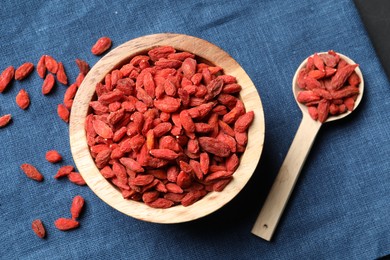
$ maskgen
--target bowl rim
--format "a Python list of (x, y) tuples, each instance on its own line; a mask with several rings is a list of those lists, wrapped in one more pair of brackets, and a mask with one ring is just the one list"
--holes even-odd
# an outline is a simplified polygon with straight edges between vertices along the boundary
[[(149, 222), (171, 224), (191, 221), (205, 216), (219, 209), (234, 198), (245, 186), (253, 174), (261, 157), (264, 143), (265, 131), (264, 114), (260, 96), (254, 84), (240, 65), (227, 53), (217, 46), (203, 39), (183, 34), (167, 33), (162, 33), (142, 36), (128, 41), (111, 50), (96, 63), (85, 77), (76, 94), (71, 111), (69, 125), (70, 145), (73, 158), (77, 168), (87, 184), (96, 195), (110, 206), (127, 215), (137, 219)], [(235, 76), (242, 89), (239, 95), (243, 101), (247, 110), (253, 110), (255, 114), (254, 120), (248, 131), (248, 141), (245, 152), (240, 157), (241, 162), (234, 174), (234, 178), (225, 188), (222, 192), (210, 192), (200, 200), (187, 207), (180, 205), (165, 209), (152, 208), (141, 202), (124, 199), (120, 191), (101, 175), (93, 160), (88, 147), (85, 130), (85, 120), (89, 108), (89, 104), (95, 92), (95, 83), (102, 82), (106, 74), (116, 68), (125, 61), (138, 54), (144, 53), (154, 47), (169, 45), (180, 51), (188, 51), (223, 68), (224, 73)], [(240, 178), (236, 177), (239, 173)]]

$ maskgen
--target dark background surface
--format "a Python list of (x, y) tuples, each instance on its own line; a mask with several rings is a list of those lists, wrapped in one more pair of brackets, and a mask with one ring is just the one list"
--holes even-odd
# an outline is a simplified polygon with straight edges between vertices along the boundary
[(372, 41), (374, 47), (381, 61), (388, 78), (390, 78), (390, 1), (386, 0), (354, 0), (357, 8), (360, 14), (367, 31)]

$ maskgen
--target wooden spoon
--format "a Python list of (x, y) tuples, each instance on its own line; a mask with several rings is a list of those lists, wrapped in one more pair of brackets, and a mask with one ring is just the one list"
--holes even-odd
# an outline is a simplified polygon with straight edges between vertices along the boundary
[[(268, 241), (270, 241), (279, 221), (285, 207), (292, 192), (305, 161), (317, 134), (322, 124), (318, 121), (313, 120), (309, 115), (307, 107), (297, 101), (297, 103), (303, 114), (302, 120), (288, 152), (277, 176), (260, 213), (252, 229), (252, 233)], [(296, 100), (299, 89), (297, 82), (298, 72), (307, 64), (307, 58), (300, 65), (294, 76), (292, 84), (292, 89)], [(364, 90), (364, 83), (362, 74), (358, 66), (355, 70), (361, 80), (359, 87), (360, 93), (357, 98), (354, 109), (360, 104)], [(350, 114), (352, 110), (337, 116), (331, 116), (324, 122), (328, 122), (340, 119)], [(350, 64), (356, 64), (353, 60), (341, 54), (337, 54)]]

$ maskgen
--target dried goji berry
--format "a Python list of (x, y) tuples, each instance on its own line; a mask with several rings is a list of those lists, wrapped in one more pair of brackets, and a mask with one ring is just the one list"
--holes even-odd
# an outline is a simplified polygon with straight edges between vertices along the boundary
[(199, 143), (202, 149), (207, 152), (215, 155), (221, 157), (226, 157), (230, 155), (231, 150), (229, 146), (225, 143), (220, 141), (215, 138), (207, 137), (199, 137)]
[(220, 192), (230, 183), (233, 178), (231, 177), (227, 177), (229, 178), (219, 180), (211, 184), (211, 190), (214, 191)]
[(348, 78), (347, 80), (348, 82), (351, 86), (355, 86), (359, 85), (360, 81), (361, 82), (360, 78), (356, 72), (352, 72), (352, 73)]
[(325, 67), (324, 62), (321, 58), (316, 52), (313, 56), (313, 59), (314, 65), (318, 70), (323, 71), (324, 71)]
[(126, 167), (130, 170), (136, 172), (144, 172), (144, 170), (140, 163), (135, 160), (131, 158), (126, 158), (124, 157), (120, 159), (120, 162)]
[(96, 155), (95, 160), (96, 166), (99, 168), (103, 168), (107, 164), (110, 159), (111, 151), (110, 149), (106, 149), (101, 151)]
[(15, 70), (13, 66), (8, 66), (0, 75), (0, 93), (2, 93), (12, 81), (13, 77), (14, 79)]
[(205, 179), (206, 182), (211, 182), (217, 180), (226, 178), (230, 177), (233, 173), (233, 172), (221, 170), (222, 171), (219, 171), (213, 172), (206, 176)]
[(188, 133), (194, 133), (195, 131), (195, 125), (191, 117), (188, 113), (187, 110), (182, 110), (179, 115), (180, 116), (180, 120), (183, 127)]
[(20, 108), (24, 110), (27, 109), (30, 104), (30, 100), (29, 95), (26, 90), (22, 89), (21, 89), (16, 96), (16, 103)]
[(313, 106), (309, 106), (308, 109), (309, 114), (313, 120), (317, 120), (318, 118), (318, 112), (317, 108)]
[(57, 113), (60, 118), (67, 123), (69, 121), (69, 117), (70, 113), (69, 111), (64, 104), (59, 104), (57, 107)]
[(203, 179), (203, 175), (204, 175), (201, 169), (201, 167), (199, 161), (192, 159), (189, 162), (189, 163), (192, 168), (193, 172), (194, 172), (196, 177), (198, 180), (202, 180)]
[(101, 120), (97, 119), (96, 118), (93, 122), (93, 126), (96, 133), (103, 138), (112, 138), (113, 136), (113, 132), (110, 126)]
[(329, 112), (331, 115), (335, 115), (339, 114), (339, 106), (333, 103), (331, 103), (329, 107)]
[(55, 84), (55, 78), (52, 73), (51, 75), (50, 73), (48, 74), (47, 74), (43, 82), (42, 87), (42, 94), (46, 95), (50, 93), (52, 90)]
[(79, 228), (79, 222), (73, 219), (64, 218), (60, 218), (56, 220), (55, 223), (54, 222), (56, 228), (62, 231), (65, 231), (77, 228), (78, 226)]
[(168, 183), (165, 185), (168, 191), (168, 192), (177, 193), (183, 193), (183, 189), (178, 185), (174, 183)]
[(173, 47), (169, 46), (160, 46), (162, 47), (158, 47), (154, 48), (148, 52), (149, 58), (150, 56), (151, 60), (156, 61), (160, 59), (161, 58), (168, 58), (168, 55), (175, 53), (176, 51)]
[(78, 87), (80, 87), (85, 77), (85, 76), (84, 74), (80, 72), (78, 75), (74, 84)]
[(24, 63), (15, 70), (15, 80), (21, 80), (25, 79), (28, 75), (30, 75), (34, 68), (34, 64), (30, 62), (25, 62), (27, 63)]
[(35, 219), (32, 223), (32, 229), (36, 235), (40, 238), (45, 238), (46, 234), (46, 231), (41, 220), (39, 219)]
[(332, 77), (331, 84), (334, 90), (336, 90), (342, 87), (348, 78), (354, 71), (357, 66), (358, 68), (358, 64), (348, 64), (342, 68), (338, 69), (335, 75)]
[(146, 174), (144, 175), (138, 175), (134, 178), (129, 181), (130, 184), (133, 185), (140, 186), (144, 186), (149, 184), (153, 182), (154, 178), (154, 176), (152, 175)]
[(316, 79), (312, 77), (308, 76), (304, 78), (304, 84), (306, 89), (311, 90), (318, 88), (321, 88), (321, 82)]
[(86, 185), (86, 183), (84, 179), (83, 178), (80, 173), (76, 172), (72, 172), (67, 175), (67, 176), (69, 180), (73, 183), (81, 186)]
[(156, 191), (148, 191), (142, 194), (142, 200), (146, 203), (150, 203), (154, 201), (160, 196), (160, 192)]
[(79, 73), (83, 74), (81, 75), (85, 75), (89, 72), (90, 68), (89, 64), (85, 61), (81, 59), (77, 58), (76, 58), (75, 62), (79, 69)]
[(246, 132), (249, 126), (252, 122), (254, 118), (254, 112), (252, 111), (250, 111), (240, 116), (236, 121), (234, 125), (234, 131), (237, 132)]
[(186, 194), (181, 201), (181, 204), (186, 207), (191, 205), (200, 199), (204, 196), (205, 196), (207, 192), (204, 190), (201, 190), (197, 191), (191, 191)]
[(100, 55), (106, 51), (111, 47), (112, 43), (111, 39), (108, 37), (103, 37), (99, 38), (93, 46), (92, 45), (91, 52), (95, 55)]
[(46, 70), (45, 59), (46, 55), (42, 55), (37, 64), (36, 69), (38, 74), (42, 79), (45, 78), (47, 69)]
[(70, 165), (66, 165), (64, 166), (63, 166), (59, 169), (54, 177), (56, 179), (69, 175), (74, 169), (74, 167)]
[(12, 117), (11, 114), (6, 114), (1, 116), (0, 117), (0, 128), (4, 127), (10, 123)]
[(164, 97), (160, 99), (154, 100), (154, 106), (161, 111), (168, 113), (172, 113), (177, 111), (179, 108), (181, 104), (180, 100), (167, 96)]
[(326, 66), (333, 68), (337, 65), (338, 61), (338, 57), (334, 55), (332, 55), (328, 53), (322, 53), (318, 55), (323, 61)]
[(171, 160), (177, 159), (176, 158), (180, 155), (175, 152), (169, 149), (152, 149), (149, 151), (152, 156), (160, 159)]
[(67, 109), (71, 109), (73, 102), (73, 100), (76, 94), (78, 89), (76, 84), (71, 84), (67, 89), (64, 94), (63, 102), (65, 106)]
[(353, 86), (347, 86), (343, 88), (335, 91), (331, 92), (331, 95), (333, 99), (340, 99), (347, 98), (351, 96), (354, 96), (360, 93), (359, 89)]
[(197, 63), (195, 59), (189, 57), (184, 60), (181, 67), (183, 72), (184, 77), (188, 78), (189, 80), (196, 72), (196, 67)]
[(344, 100), (344, 104), (349, 111), (352, 111), (354, 107), (355, 103), (355, 101), (353, 97), (349, 97), (345, 99)]
[(26, 175), (28, 177), (39, 182), (43, 181), (44, 177), (43, 176), (33, 165), (26, 163), (25, 163), (20, 166), (22, 170)]
[(325, 121), (328, 117), (330, 102), (324, 99), (319, 102), (317, 110), (318, 112), (318, 121), (322, 122), (321, 123), (325, 122)]
[(110, 166), (106, 165), (108, 166), (103, 167), (100, 171), (100, 172), (103, 176), (104, 177), (107, 179), (112, 178), (116, 175), (115, 174), (112, 170)]
[(70, 210), (71, 214), (73, 220), (75, 220), (80, 217), (79, 216), (83, 208), (85, 202), (83, 197), (79, 195), (78, 195), (73, 198), (71, 208)]
[(68, 83), (68, 79), (62, 62), (58, 62), (58, 69), (56, 75), (58, 81), (64, 85), (67, 85)]
[(311, 70), (310, 72), (309, 70), (308, 77), (309, 77), (313, 78), (317, 80), (323, 78), (326, 74), (324, 69), (324, 71), (320, 70)]
[(167, 208), (171, 207), (174, 203), (173, 201), (163, 198), (157, 198), (157, 199), (151, 202), (147, 203), (150, 207), (157, 208)]
[(191, 176), (187, 173), (184, 171), (180, 171), (178, 175), (177, 174), (177, 178), (176, 182), (179, 186), (183, 188), (187, 188), (191, 185), (192, 181)]
[(171, 201), (175, 203), (180, 203), (183, 198), (186, 194), (184, 193), (173, 193), (169, 192), (164, 194), (164, 198)]
[(49, 55), (45, 55), (45, 56), (44, 60), (46, 69), (50, 72), (54, 74), (56, 74), (58, 69), (58, 63), (53, 57)]
[(52, 163), (56, 163), (62, 161), (62, 157), (60, 153), (59, 155), (59, 152), (55, 150), (51, 150), (47, 151), (45, 156), (46, 160)]
[(209, 84), (207, 84), (207, 94), (206, 99), (208, 100), (212, 99), (221, 93), (222, 89), (224, 84), (223, 79), (216, 77), (218, 78), (214, 78), (216, 79), (211, 80)]

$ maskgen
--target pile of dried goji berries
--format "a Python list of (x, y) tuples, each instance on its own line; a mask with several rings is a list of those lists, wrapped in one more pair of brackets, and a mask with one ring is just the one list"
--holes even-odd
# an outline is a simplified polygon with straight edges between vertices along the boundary
[(96, 85), (96, 99), (90, 102), (91, 112), (87, 117), (85, 124), (88, 143), (93, 158), (102, 175), (120, 190), (124, 198), (143, 202), (151, 207), (166, 208), (179, 204), (186, 206), (193, 204), (211, 191), (222, 191), (232, 179), (248, 140), (247, 130), (254, 118), (253, 111), (246, 112), (244, 104), (238, 97), (241, 87), (234, 76), (223, 74), (222, 68), (201, 62), (193, 53), (175, 50), (172, 46), (160, 46), (152, 49), (144, 54), (133, 57), (128, 63), (106, 75), (104, 81)]
[(298, 102), (305, 104), (308, 108), (308, 112), (313, 119), (321, 122), (325, 122), (329, 116), (342, 114), (348, 111), (352, 111), (355, 105), (355, 101), (360, 92), (359, 87), (361, 80), (355, 70), (359, 64), (349, 64), (334, 51), (329, 51), (326, 53), (315, 54), (308, 58), (306, 66), (299, 71), (297, 83), (302, 90), (298, 92), (297, 97)]
[[(42, 55), (36, 66), (36, 70), (38, 74), (43, 80), (41, 90), (43, 95), (47, 95), (51, 93), (56, 81), (68, 87), (68, 80), (63, 63), (59, 62), (49, 55)], [(80, 59), (76, 59), (76, 63), (79, 69), (79, 73), (75, 82), (69, 86), (65, 92), (63, 102), (58, 105), (57, 110), (58, 115), (63, 121), (68, 122), (70, 110), (77, 90), (89, 69), (88, 63)], [(25, 62), (16, 69), (12, 66), (8, 66), (0, 75), (0, 93), (2, 93), (11, 86), (13, 80), (21, 81), (28, 77), (34, 70), (34, 64), (30, 62)], [(78, 218), (82, 210), (84, 203), (84, 199), (79, 195), (74, 197), (71, 208), (71, 218), (60, 218), (55, 221), (56, 228), (63, 231), (79, 227)], [(66, 177), (73, 183), (81, 186), (86, 184), (80, 173), (76, 172), (72, 165), (66, 165), (59, 168), (57, 172), (54, 176), (55, 179)], [(28, 163), (23, 163), (20, 167), (27, 177), (38, 182), (42, 182), (44, 177), (35, 166)], [(95, 55), (100, 55), (106, 51), (111, 47), (111, 40), (107, 37), (101, 37), (90, 50)], [(15, 97), (16, 104), (25, 111), (30, 105), (30, 98), (28, 93), (25, 89), (21, 89)], [(32, 222), (32, 230), (41, 238), (45, 238), (46, 232), (43, 223), (39, 218)], [(48, 162), (55, 163), (62, 161), (62, 155), (54, 149), (47, 152), (45, 157)], [(5, 127), (11, 122), (12, 116), (11, 114), (0, 115), (0, 128)]]

